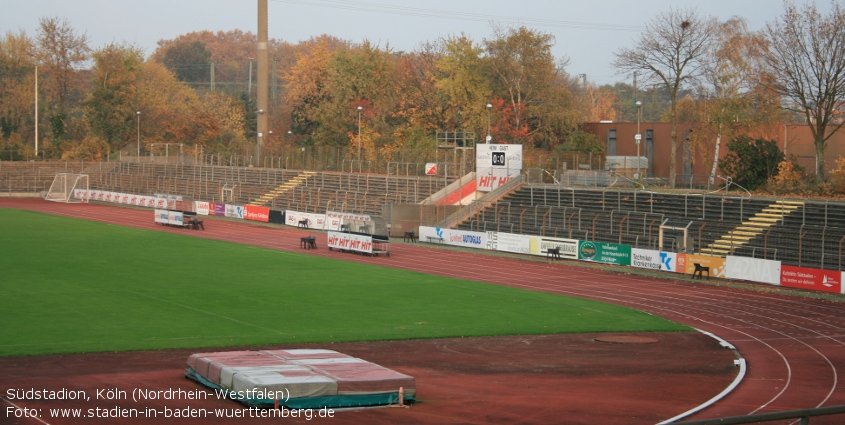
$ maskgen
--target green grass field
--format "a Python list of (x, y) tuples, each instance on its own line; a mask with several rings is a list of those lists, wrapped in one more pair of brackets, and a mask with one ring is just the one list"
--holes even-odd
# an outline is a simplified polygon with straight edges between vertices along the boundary
[(526, 334), (622, 331), (685, 331), (689, 328), (637, 311), (608, 304), (469, 281), (448, 278), (184, 236), (9, 209), (0, 209), (0, 356), (223, 346)]

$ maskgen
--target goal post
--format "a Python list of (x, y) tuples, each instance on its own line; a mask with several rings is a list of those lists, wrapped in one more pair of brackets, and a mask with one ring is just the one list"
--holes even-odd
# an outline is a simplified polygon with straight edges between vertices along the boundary
[(47, 201), (74, 203), (88, 202), (89, 184), (89, 176), (86, 174), (62, 173), (57, 173), (45, 197)]

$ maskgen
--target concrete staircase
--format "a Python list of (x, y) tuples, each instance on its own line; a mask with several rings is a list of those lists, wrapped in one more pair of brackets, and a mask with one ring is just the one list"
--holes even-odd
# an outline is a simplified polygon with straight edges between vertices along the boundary
[(317, 174), (316, 172), (308, 171), (303, 171), (298, 175), (270, 191), (262, 195), (257, 199), (249, 203), (249, 205), (263, 206), (275, 199), (291, 190), (305, 181), (309, 178)]
[(786, 216), (805, 205), (799, 201), (776, 201), (741, 224), (734, 229), (712, 243), (707, 247), (701, 249), (701, 253), (718, 256), (724, 256), (729, 254), (734, 250), (746, 244), (752, 239), (758, 236), (771, 227), (779, 222)]

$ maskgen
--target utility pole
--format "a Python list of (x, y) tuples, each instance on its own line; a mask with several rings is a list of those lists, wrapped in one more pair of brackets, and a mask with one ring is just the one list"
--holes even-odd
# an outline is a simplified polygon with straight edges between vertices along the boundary
[(258, 75), (257, 82), (258, 86), (257, 101), (257, 105), (259, 112), (257, 118), (257, 131), (258, 135), (256, 147), (255, 166), (260, 165), (261, 144), (262, 136), (266, 133), (268, 126), (268, 97), (269, 93), (268, 78), (268, 0), (258, 0), (258, 44), (257, 48), (258, 54)]

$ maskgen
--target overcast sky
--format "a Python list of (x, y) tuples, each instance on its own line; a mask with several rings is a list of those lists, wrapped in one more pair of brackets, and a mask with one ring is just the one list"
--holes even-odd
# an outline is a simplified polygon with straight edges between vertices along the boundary
[[(421, 43), (462, 32), (479, 41), (492, 36), (494, 23), (505, 25), (523, 25), (552, 34), (555, 39), (554, 54), (557, 59), (569, 57), (569, 74), (586, 74), (589, 81), (601, 85), (625, 80), (610, 65), (618, 49), (631, 46), (647, 22), (658, 13), (674, 8), (695, 8), (700, 14), (713, 16), (723, 20), (733, 16), (745, 17), (751, 30), (759, 30), (782, 14), (784, 4), (778, 0), (596, 0), (576, 1), (544, 0), (429, 0), (420, 3), (402, 0), (269, 0), (269, 37), (295, 43), (324, 33), (355, 42), (367, 39), (383, 46), (388, 44), (396, 50), (412, 51)], [(40, 17), (66, 18), (74, 28), (87, 34), (94, 50), (111, 42), (134, 44), (150, 54), (156, 49), (158, 39), (171, 39), (192, 31), (237, 29), (257, 33), (257, 0), (0, 0), (0, 32), (24, 30), (33, 38), (36, 34)], [(829, 1), (817, 1), (822, 10), (829, 10)]]

